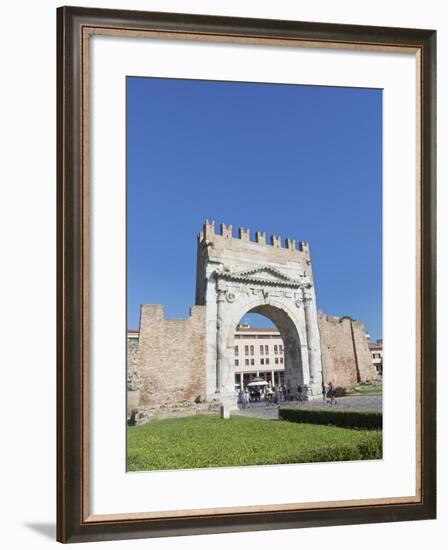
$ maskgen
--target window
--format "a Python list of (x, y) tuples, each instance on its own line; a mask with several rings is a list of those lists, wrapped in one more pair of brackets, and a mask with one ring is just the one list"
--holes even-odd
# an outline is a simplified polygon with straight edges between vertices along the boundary
[(266, 365), (269, 365), (269, 358), (266, 358)]
[(278, 352), (278, 346), (276, 345), (274, 345), (274, 354), (276, 354), (277, 356)]
[(280, 357), (280, 363), (283, 364), (283, 357)]
[(247, 345), (245, 345), (245, 354), (246, 356), (249, 355), (249, 346)]
[(235, 346), (235, 355), (238, 356), (239, 354), (239, 350), (238, 346)]
[(260, 354), (263, 355), (264, 355), (264, 347), (262, 344), (260, 347)]
[(254, 347), (252, 344), (250, 347), (250, 355), (252, 355), (253, 357), (254, 353)]
[(251, 359), (250, 362), (253, 367), (254, 364), (254, 359)]
[(264, 358), (261, 358), (260, 360), (260, 364), (262, 365), (266, 364), (263, 362), (265, 361)]
[(239, 366), (239, 360), (237, 359), (235, 359), (235, 366)]
[(245, 359), (245, 365), (248, 366), (249, 366), (249, 359)]
[(268, 355), (269, 353), (269, 346), (267, 345), (265, 345), (265, 355)]
[(279, 346), (280, 350), (280, 353), (283, 354), (283, 345), (281, 345)]
[(275, 364), (278, 364), (279, 363), (279, 359), (277, 356), (275, 359)]

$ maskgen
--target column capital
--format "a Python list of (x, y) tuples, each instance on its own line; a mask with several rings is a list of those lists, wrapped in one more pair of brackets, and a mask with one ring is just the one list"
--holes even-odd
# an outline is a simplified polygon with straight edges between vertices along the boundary
[(305, 308), (309, 308), (311, 305), (313, 301), (313, 294), (311, 290), (311, 286), (307, 285), (307, 286), (302, 288), (302, 292), (303, 296), (302, 300)]

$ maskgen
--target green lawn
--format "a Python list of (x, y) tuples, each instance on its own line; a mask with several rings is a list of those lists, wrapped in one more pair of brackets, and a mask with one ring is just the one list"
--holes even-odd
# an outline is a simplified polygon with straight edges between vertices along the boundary
[(381, 431), (339, 428), (339, 427), (294, 423), (281, 420), (268, 420), (238, 416), (234, 416), (227, 420), (223, 420), (214, 415), (198, 415), (176, 419), (154, 420), (144, 425), (128, 428), (128, 470), (134, 471), (272, 464), (361, 459), (381, 459)]

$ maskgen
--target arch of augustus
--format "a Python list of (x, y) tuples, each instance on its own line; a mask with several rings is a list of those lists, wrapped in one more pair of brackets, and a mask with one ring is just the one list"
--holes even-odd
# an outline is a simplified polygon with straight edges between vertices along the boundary
[(147, 411), (146, 418), (171, 410), (203, 410), (219, 404), (231, 409), (236, 406), (234, 367), (234, 342), (236, 326), (247, 312), (259, 313), (270, 319), (277, 327), (283, 340), (285, 364), (284, 380), (293, 395), (301, 385), (303, 397), (310, 399), (322, 396), (322, 382), (343, 386), (376, 378), (376, 371), (372, 363), (363, 323), (346, 318), (331, 317), (317, 311), (309, 244), (273, 236), (267, 242), (265, 233), (256, 232), (255, 240), (251, 240), (249, 230), (239, 228), (237, 237), (233, 236), (232, 227), (222, 224), (219, 234), (213, 222), (206, 221), (197, 239), (196, 297), (187, 319), (165, 319), (162, 305), (141, 305), (139, 332), (132, 339), (128, 338), (127, 359), (128, 391), (128, 415), (131, 410)]
[(264, 233), (256, 232), (255, 242), (251, 241), (248, 230), (239, 229), (239, 238), (233, 238), (231, 226), (221, 226), (221, 234), (216, 234), (213, 222), (206, 222), (198, 240), (196, 304), (206, 306), (206, 393), (208, 401), (219, 396), (220, 401), (232, 404), (235, 400), (234, 366), (234, 339), (236, 326), (247, 312), (262, 313), (276, 325), (283, 339), (285, 354), (285, 384), (295, 393), (300, 384), (305, 396), (314, 397), (322, 394), (322, 365), (316, 303), (309, 249), (306, 243), (301, 242), (298, 249), (294, 240), (286, 239), (286, 248), (282, 248), (280, 237), (271, 237), (271, 244), (267, 244)]

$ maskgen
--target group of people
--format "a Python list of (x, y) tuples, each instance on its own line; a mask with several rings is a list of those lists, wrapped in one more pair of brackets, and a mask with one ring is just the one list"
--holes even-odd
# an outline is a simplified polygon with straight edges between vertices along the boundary
[[(259, 402), (263, 400), (267, 406), (274, 405), (278, 405), (281, 403), (292, 400), (294, 398), (291, 393), (290, 388), (283, 385), (277, 386), (266, 386), (262, 388), (254, 388), (250, 390), (250, 388), (240, 389), (238, 393), (238, 402), (241, 407), (245, 408), (252, 402)], [(299, 386), (297, 397), (300, 401), (300, 397), (303, 389)]]
[[(238, 392), (238, 402), (241, 408), (246, 408), (252, 402), (259, 402), (263, 400), (267, 406), (274, 405), (278, 405), (284, 402), (293, 400), (295, 398), (299, 401), (303, 401), (305, 399), (302, 386), (299, 385), (297, 389), (297, 393), (295, 397), (292, 394), (290, 388), (283, 385), (278, 386), (267, 386), (260, 388), (249, 389), (247, 386), (245, 389), (241, 388)], [(322, 392), (323, 400), (332, 405), (336, 405), (336, 389), (330, 380), (327, 387), (323, 381), (322, 384)]]
[(267, 406), (276, 404), (278, 405), (283, 402), (290, 400), (290, 389), (282, 384), (281, 386), (267, 387), (265, 395), (265, 401)]
[(239, 390), (238, 395), (238, 403), (242, 408), (246, 408), (249, 404), (251, 400), (250, 392), (249, 391), (247, 387), (245, 390), (241, 389)]
[(258, 402), (262, 400), (262, 399), (266, 400), (268, 394), (266, 388), (260, 389), (253, 389), (250, 391), (247, 387), (244, 389), (240, 389), (238, 393), (238, 403), (242, 408), (246, 408), (252, 402)]

